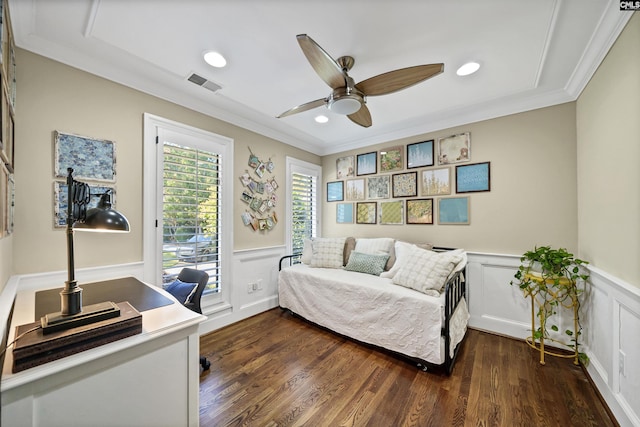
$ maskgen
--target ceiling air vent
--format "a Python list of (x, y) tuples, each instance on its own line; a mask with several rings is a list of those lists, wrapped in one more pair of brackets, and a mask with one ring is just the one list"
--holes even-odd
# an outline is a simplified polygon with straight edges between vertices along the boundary
[(199, 86), (201, 86), (213, 92), (215, 92), (221, 89), (221, 86), (217, 85), (217, 84), (206, 79), (194, 73), (192, 73), (188, 78), (187, 80)]

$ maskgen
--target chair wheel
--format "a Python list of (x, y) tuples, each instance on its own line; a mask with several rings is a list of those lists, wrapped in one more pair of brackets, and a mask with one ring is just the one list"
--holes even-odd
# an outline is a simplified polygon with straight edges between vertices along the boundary
[(201, 357), (200, 363), (203, 369), (204, 370), (208, 370), (210, 367), (211, 363), (207, 359), (203, 357), (202, 359)]

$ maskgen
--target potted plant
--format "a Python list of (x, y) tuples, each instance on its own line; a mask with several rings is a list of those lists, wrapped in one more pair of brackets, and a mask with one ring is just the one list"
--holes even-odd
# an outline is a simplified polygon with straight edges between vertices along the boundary
[[(521, 263), (514, 277), (517, 280), (509, 282), (512, 285), (517, 284), (524, 293), (532, 298), (532, 335), (530, 345), (541, 351), (541, 363), (544, 364), (544, 354), (559, 355), (544, 350), (544, 340), (552, 341), (572, 349), (571, 357), (575, 356), (574, 363), (578, 365), (578, 359), (584, 363), (588, 362), (588, 355), (579, 351), (579, 339), (582, 328), (579, 318), (580, 296), (584, 291), (584, 285), (590, 276), (584, 267), (588, 262), (575, 257), (564, 248), (555, 249), (549, 246), (540, 246), (524, 253), (520, 259)], [(569, 344), (552, 337), (547, 327), (552, 331), (558, 332), (560, 328), (556, 324), (547, 325), (547, 319), (554, 315), (560, 307), (573, 310), (574, 320), (574, 330), (566, 329), (565, 333), (569, 338)], [(534, 316), (534, 308), (537, 304), (538, 308), (539, 327), (535, 329)]]

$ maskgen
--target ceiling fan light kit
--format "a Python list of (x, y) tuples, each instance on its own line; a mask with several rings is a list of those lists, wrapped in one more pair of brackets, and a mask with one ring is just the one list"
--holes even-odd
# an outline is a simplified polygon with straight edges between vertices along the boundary
[(409, 87), (442, 73), (445, 65), (441, 63), (416, 66), (399, 69), (375, 76), (356, 84), (348, 74), (355, 62), (354, 58), (350, 56), (343, 56), (335, 60), (310, 37), (305, 34), (299, 34), (297, 38), (299, 45), (310, 64), (319, 76), (332, 90), (330, 96), (299, 105), (280, 114), (277, 118), (281, 118), (322, 106), (326, 107), (334, 113), (345, 115), (353, 122), (363, 127), (368, 127), (372, 125), (371, 115), (366, 104), (366, 97), (383, 95), (395, 92)]

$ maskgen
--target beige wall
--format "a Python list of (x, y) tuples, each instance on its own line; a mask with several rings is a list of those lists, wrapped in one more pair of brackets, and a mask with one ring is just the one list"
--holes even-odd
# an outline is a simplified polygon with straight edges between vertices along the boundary
[[(9, 274), (5, 273), (5, 255), (12, 242), (13, 262), (13, 274), (66, 270), (66, 251), (64, 231), (53, 228), (53, 130), (117, 141), (117, 208), (127, 215), (133, 230), (129, 235), (103, 235), (75, 233), (76, 268), (142, 261), (142, 163), (143, 113), (149, 113), (233, 138), (235, 146), (234, 178), (246, 168), (250, 148), (261, 157), (271, 157), (276, 165), (275, 178), (283, 184), (279, 192), (281, 202), (275, 211), (280, 218), (284, 218), (284, 201), (285, 153), (316, 164), (320, 163), (319, 157), (254, 133), (45, 58), (20, 49), (17, 53), (16, 169), (16, 218), (14, 239), (4, 239), (0, 248), (3, 272), (0, 283), (4, 284)], [(279, 223), (270, 233), (257, 233), (244, 226), (238, 216), (246, 207), (239, 199), (239, 179), (234, 184), (234, 249), (265, 247), (284, 244), (284, 222)]]
[(580, 255), (589, 260), (596, 266), (633, 285), (640, 287), (640, 169), (639, 165), (640, 153), (640, 14), (636, 12), (577, 101), (578, 169), (578, 215)]
[[(471, 131), (471, 163), (491, 161), (491, 192), (470, 193), (470, 225), (438, 225), (436, 220), (434, 225), (347, 225), (335, 223), (336, 202), (324, 203), (323, 218), (323, 234), (327, 236), (389, 236), (415, 242), (428, 241), (440, 246), (461, 247), (471, 251), (518, 254), (539, 245), (547, 244), (565, 247), (572, 251), (577, 249), (577, 236), (576, 165), (575, 102), (449, 129), (353, 151), (323, 157), (323, 178), (325, 182), (336, 180), (336, 158), (344, 155), (364, 153), (375, 149), (437, 138), (467, 131)], [(455, 165), (452, 169), (452, 180), (455, 173)]]

